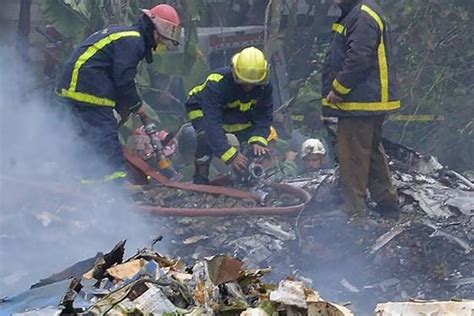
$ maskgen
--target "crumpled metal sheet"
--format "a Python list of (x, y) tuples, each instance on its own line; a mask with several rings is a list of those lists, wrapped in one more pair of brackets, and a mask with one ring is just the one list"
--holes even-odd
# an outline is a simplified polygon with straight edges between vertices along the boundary
[(117, 281), (121, 281), (133, 278), (147, 263), (147, 261), (143, 259), (138, 259), (117, 265), (107, 269), (107, 273)]
[(399, 185), (397, 186), (405, 187), (399, 191), (404, 194), (412, 197), (418, 204), (423, 211), (430, 217), (442, 217), (446, 218), (453, 215), (446, 204), (446, 200), (449, 195), (447, 195), (447, 188), (442, 186), (427, 185), (427, 184), (418, 185), (415, 183), (409, 183), (411, 184)]
[(61, 311), (60, 305), (63, 299), (70, 287), (72, 282), (71, 280), (64, 280), (26, 291), (6, 300), (0, 304), (0, 315), (10, 315), (16, 313), (24, 313), (24, 312), (37, 310), (38, 312), (47, 308), (51, 311)]
[(455, 208), (465, 215), (470, 216), (474, 216), (474, 192), (463, 192), (459, 193), (458, 191), (459, 194), (450, 197), (446, 200), (446, 204)]
[(67, 268), (44, 279), (41, 279), (39, 282), (32, 285), (31, 288), (35, 288), (39, 287), (60, 281), (66, 280), (72, 278), (79, 278), (87, 272), (91, 270), (99, 259), (103, 257), (103, 253), (98, 252), (95, 256), (78, 262)]
[(151, 280), (141, 279), (127, 285), (111, 293), (100, 300), (90, 308), (89, 313), (92, 315), (105, 315), (106, 313), (112, 315), (127, 315), (136, 313), (136, 315), (148, 314), (161, 315), (165, 313), (172, 313), (176, 311), (176, 307), (170, 301), (163, 292), (162, 289)]
[(243, 264), (242, 261), (235, 258), (224, 256), (213, 256), (213, 257), (205, 259), (207, 271), (211, 282), (215, 285), (219, 285), (228, 282), (237, 280), (240, 275), (241, 268)]
[(470, 316), (474, 315), (474, 301), (469, 301), (457, 302), (454, 301), (450, 302), (401, 302), (397, 303), (393, 302), (381, 304), (378, 304), (375, 311), (374, 316), (442, 316)]
[(62, 310), (54, 307), (49, 307), (38, 310), (25, 312), (19, 313), (15, 313), (11, 315), (13, 316), (58, 316), (61, 314)]

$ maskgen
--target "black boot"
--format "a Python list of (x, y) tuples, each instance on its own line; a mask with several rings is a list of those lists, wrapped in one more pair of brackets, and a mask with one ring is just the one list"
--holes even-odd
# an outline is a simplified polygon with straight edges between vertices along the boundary
[(204, 157), (200, 158), (196, 158), (194, 163), (195, 167), (195, 172), (193, 178), (193, 183), (196, 184), (205, 184), (205, 185), (209, 184), (209, 179), (210, 159), (207, 157)]

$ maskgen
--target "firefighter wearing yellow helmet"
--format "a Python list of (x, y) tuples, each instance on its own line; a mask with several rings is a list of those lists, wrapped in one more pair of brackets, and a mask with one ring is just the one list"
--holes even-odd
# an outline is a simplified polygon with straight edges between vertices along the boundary
[(235, 54), (232, 59), (232, 68), (235, 81), (244, 84), (255, 84), (259, 85), (264, 84), (268, 82), (268, 64), (262, 51), (254, 47), (249, 47), (244, 49), (239, 53)]
[(197, 133), (197, 146), (195, 154), (195, 166), (194, 183), (205, 184), (209, 183), (209, 168), (212, 157), (216, 156), (239, 171), (247, 166), (248, 160), (236, 147), (229, 144), (225, 134), (230, 133), (235, 134), (240, 143), (249, 143), (255, 156), (266, 154), (273, 112), (272, 88), (269, 82), (269, 65), (262, 51), (255, 47), (246, 47), (234, 56), (231, 61), (231, 65), (212, 71), (203, 82), (191, 89), (186, 105), (187, 114)]

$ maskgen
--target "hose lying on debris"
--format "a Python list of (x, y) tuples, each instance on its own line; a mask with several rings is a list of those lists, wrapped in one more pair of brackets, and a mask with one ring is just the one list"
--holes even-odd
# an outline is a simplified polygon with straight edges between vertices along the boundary
[(152, 178), (164, 186), (172, 188), (210, 194), (220, 194), (232, 197), (244, 199), (257, 200), (257, 196), (250, 192), (217, 186), (199, 185), (189, 183), (175, 182), (158, 173), (131, 149), (125, 146), (123, 148), (124, 155), (129, 163), (147, 176)]
[(298, 204), (289, 206), (276, 206), (234, 207), (212, 208), (176, 208), (160, 207), (145, 205), (140, 205), (135, 207), (137, 210), (146, 212), (157, 215), (168, 216), (198, 217), (213, 216), (229, 216), (252, 215), (295, 215), (299, 213), (311, 199), (311, 195), (302, 189), (283, 184), (275, 184), (271, 186), (276, 190), (286, 194), (297, 196), (303, 202)]
[[(221, 208), (183, 208), (161, 207), (149, 205), (132, 205), (133, 209), (140, 212), (147, 212), (151, 214), (165, 216), (199, 217), (200, 216), (226, 216), (249, 215), (295, 215), (299, 213), (311, 199), (311, 195), (303, 189), (285, 184), (276, 183), (269, 186), (278, 192), (280, 196), (287, 194), (298, 198), (298, 204), (287, 206), (267, 206), (235, 207), (225, 206)], [(127, 160), (136, 168), (145, 175), (153, 178), (165, 187), (182, 190), (230, 197), (239, 199), (257, 201), (259, 200), (259, 196), (251, 192), (229, 188), (224, 186), (196, 185), (188, 183), (173, 182), (155, 171), (144, 161), (130, 149), (124, 147), (124, 154)], [(85, 192), (73, 187), (68, 188), (58, 183), (46, 183), (43, 181), (39, 182), (34, 180), (23, 180), (8, 176), (0, 176), (0, 180), (9, 186), (18, 186), (24, 188), (28, 188), (30, 193), (35, 192), (51, 194), (73, 200), (79, 200), (93, 203), (97, 197), (89, 191)], [(19, 198), (18, 202), (22, 203)]]
[[(278, 191), (298, 197), (302, 203), (290, 206), (273, 206), (251, 207), (247, 208), (241, 207), (205, 208), (172, 208), (140, 205), (135, 208), (141, 211), (145, 211), (156, 215), (196, 217), (201, 216), (226, 216), (249, 215), (281, 215), (298, 214), (311, 199), (311, 195), (303, 189), (284, 184), (274, 184), (270, 186)], [(124, 154), (129, 163), (149, 177), (151, 177), (163, 185), (167, 187), (204, 193), (215, 194), (239, 198), (257, 200), (258, 198), (255, 194), (246, 191), (238, 190), (220, 186), (198, 185), (173, 182), (155, 171), (144, 161), (130, 149), (125, 147)]]

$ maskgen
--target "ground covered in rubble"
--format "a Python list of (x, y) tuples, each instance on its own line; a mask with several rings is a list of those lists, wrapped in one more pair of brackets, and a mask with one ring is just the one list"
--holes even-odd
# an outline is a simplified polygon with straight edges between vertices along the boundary
[[(241, 259), (246, 269), (273, 268), (263, 277), (266, 282), (277, 282), (288, 277), (299, 281), (316, 290), (326, 299), (348, 307), (357, 315), (372, 315), (376, 303), (414, 299), (433, 299), (474, 298), (474, 256), (472, 249), (474, 238), (474, 218), (457, 211), (451, 217), (434, 219), (427, 216), (419, 205), (407, 194), (401, 197), (405, 200), (401, 218), (398, 222), (381, 220), (375, 213), (371, 213), (367, 226), (361, 227), (349, 223), (349, 218), (334, 205), (332, 181), (319, 180), (314, 176), (311, 183), (324, 184), (327, 188), (319, 186), (315, 189), (307, 184), (307, 188), (316, 197), (302, 212), (293, 216), (244, 216), (222, 217), (159, 217), (144, 213), (140, 215), (151, 227), (156, 227), (151, 235), (164, 237), (155, 247), (173, 257), (179, 257), (185, 266), (190, 266), (202, 258), (221, 254)], [(44, 215), (39, 218), (45, 229), (57, 230), (60, 226), (67, 225), (72, 229), (77, 229), (78, 219), (68, 220), (61, 218), (63, 211), (51, 217)], [(141, 196), (160, 194), (159, 200), (181, 193), (175, 190), (170, 193), (164, 188), (155, 193), (145, 192)], [(249, 201), (230, 199), (235, 206), (246, 206)], [(182, 200), (183, 206), (189, 206), (194, 200)], [(66, 249), (67, 245), (57, 241), (59, 249)], [(215, 198), (209, 200), (214, 203), (225, 203)], [(65, 214), (77, 214), (71, 210)], [(334, 176), (332, 172), (323, 176)]]
[(263, 187), (260, 192), (265, 192), (265, 201), (260, 203), (254, 200), (248, 200), (220, 195), (209, 194), (205, 193), (188, 191), (160, 186), (150, 186), (141, 191), (134, 194), (134, 199), (138, 204), (147, 205), (158, 207), (175, 208), (194, 208), (198, 209), (219, 208), (247, 208), (259, 206), (273, 206), (282, 207), (296, 205), (302, 203), (301, 199), (295, 196), (287, 195), (282, 198), (282, 193), (270, 187)]
[[(183, 278), (192, 274), (187, 268), (206, 257), (220, 255), (237, 258), (244, 268), (253, 271), (271, 266), (271, 273), (264, 273), (263, 281), (276, 283), (289, 277), (301, 283), (283, 286), (312, 288), (318, 291), (325, 299), (350, 308), (357, 315), (372, 315), (376, 303), (391, 301), (469, 299), (474, 298), (474, 192), (472, 181), (442, 166), (433, 159), (422, 159), (407, 150), (400, 152), (400, 159), (392, 159), (391, 163), (394, 168), (394, 181), (400, 194), (401, 216), (399, 220), (384, 220), (372, 211), (364, 225), (355, 225), (347, 215), (338, 208), (337, 189), (337, 170), (325, 170), (305, 177), (278, 180), (306, 189), (314, 198), (299, 214), (281, 216), (169, 217), (119, 210), (117, 205), (125, 205), (122, 201), (96, 203), (70, 207), (71, 202), (24, 188), (26, 194), (33, 197), (26, 203), (20, 199), (22, 207), (8, 205), (1, 238), (5, 245), (15, 241), (23, 245), (22, 249), (0, 248), (3, 257), (8, 256), (9, 270), (0, 278), (1, 284), (12, 284), (26, 278), (34, 284), (28, 272), (33, 267), (28, 262), (31, 253), (42, 244), (48, 244), (40, 251), (51, 254), (49, 247), (61, 252), (102, 251), (94, 245), (112, 231), (124, 236), (140, 236), (150, 241), (155, 237), (162, 236), (154, 248), (175, 258), (180, 258), (181, 266), (172, 268)], [(197, 208), (233, 207), (255, 207), (257, 202), (155, 187), (142, 190), (133, 197), (142, 204), (160, 207)], [(286, 206), (302, 202), (271, 191), (267, 199), (271, 205)], [(103, 276), (104, 268), (99, 266), (83, 285), (89, 289), (97, 282), (91, 279)], [(43, 255), (33, 266), (37, 269), (52, 262), (49, 257)], [(134, 257), (132, 266), (138, 265), (138, 269), (147, 266), (142, 257)], [(89, 265), (96, 263), (103, 255), (98, 253), (96, 257), (83, 261)], [(218, 287), (220, 293), (232, 292), (232, 288)], [(94, 295), (104, 295), (110, 292), (94, 291)], [(169, 297), (173, 303), (175, 284)], [(111, 306), (110, 301), (96, 310)], [(146, 292), (142, 285), (137, 285), (142, 293)], [(189, 306), (178, 300), (178, 306)], [(174, 266), (169, 262), (161, 268)], [(116, 278), (121, 272), (113, 270)], [(58, 287), (71, 285), (58, 283)]]
[[(271, 217), (195, 218), (165, 218), (167, 230), (159, 233), (170, 239), (175, 247), (169, 247), (170, 253), (187, 261), (219, 253), (238, 256), (250, 267), (273, 266), (273, 271), (268, 277), (271, 281), (291, 276), (309, 283), (321, 292), (324, 297), (343, 304), (350, 303), (350, 307), (361, 315), (369, 315), (374, 309), (375, 303), (387, 301), (405, 301), (410, 298), (429, 299), (474, 298), (474, 255), (458, 245), (444, 238), (432, 237), (433, 229), (420, 223), (413, 224), (398, 236), (375, 252), (374, 247), (379, 245), (378, 238), (391, 229), (394, 223), (380, 221), (368, 231), (347, 223), (348, 218), (338, 210), (332, 210), (314, 204), (307, 207), (297, 223), (294, 217), (275, 216)], [(447, 231), (462, 235), (469, 244), (473, 243), (473, 222), (467, 221), (464, 228), (448, 222)], [(403, 214), (402, 221), (409, 220), (411, 214)]]

